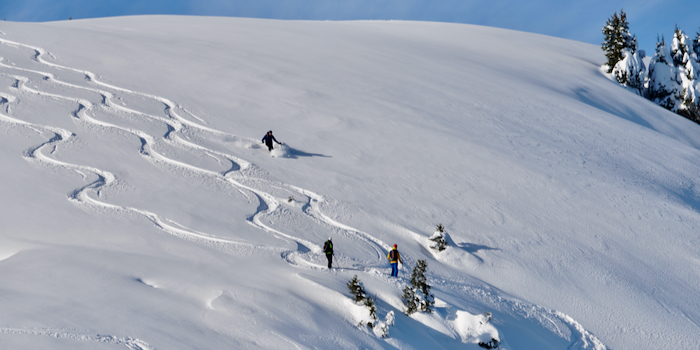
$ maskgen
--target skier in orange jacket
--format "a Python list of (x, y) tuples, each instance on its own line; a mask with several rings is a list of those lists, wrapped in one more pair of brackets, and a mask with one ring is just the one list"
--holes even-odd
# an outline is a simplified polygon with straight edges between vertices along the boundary
[(390, 262), (392, 268), (392, 272), (391, 276), (394, 277), (398, 277), (398, 265), (399, 261), (402, 265), (403, 263), (401, 260), (400, 254), (398, 250), (397, 251), (397, 246), (395, 243), (392, 250), (388, 253), (387, 258)]

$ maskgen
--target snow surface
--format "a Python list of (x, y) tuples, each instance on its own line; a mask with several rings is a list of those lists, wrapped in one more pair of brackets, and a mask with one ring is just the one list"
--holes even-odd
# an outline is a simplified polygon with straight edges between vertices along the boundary
[[(392, 349), (476, 349), (485, 336), (498, 336), (503, 349), (693, 349), (700, 341), (700, 185), (700, 127), (618, 86), (602, 73), (603, 53), (597, 46), (538, 35), (470, 25), (392, 21), (324, 22), (164, 16), (145, 16), (45, 23), (0, 22), (0, 224), (0, 348), (71, 349)], [(436, 304), (434, 313), (405, 316), (400, 296), (417, 259), (426, 259)], [(387, 339), (360, 323), (370, 315), (351, 300), (345, 284), (356, 274), (376, 301), (380, 321), (392, 310), (396, 314)], [(448, 230), (452, 244), (443, 256), (426, 247), (438, 222)], [(386, 253), (395, 242), (405, 263), (398, 279), (390, 278)], [(330, 236), (334, 239), (337, 269), (327, 271), (320, 244)], [(259, 141), (269, 128), (285, 146), (271, 154)]]

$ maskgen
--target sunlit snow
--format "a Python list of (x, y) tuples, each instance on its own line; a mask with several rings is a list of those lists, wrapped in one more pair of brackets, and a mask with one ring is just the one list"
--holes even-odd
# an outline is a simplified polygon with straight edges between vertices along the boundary
[[(700, 127), (616, 85), (600, 68), (605, 56), (598, 46), (532, 34), (468, 25), (395, 21), (318, 22), (170, 16), (143, 16), (46, 23), (0, 22), (0, 276), (0, 347), (10, 349), (479, 349), (478, 343), (497, 338), (504, 349), (688, 349), (700, 344), (700, 150)], [(434, 312), (405, 316), (401, 293), (418, 259), (428, 261), (428, 279), (436, 299)], [(372, 320), (366, 308), (352, 301), (346, 283), (356, 274), (376, 302), (378, 321)], [(398, 278), (390, 278), (387, 251), (396, 243), (404, 261)], [(448, 245), (442, 253), (429, 247), (438, 223), (446, 228)], [(334, 268), (328, 271), (321, 247), (330, 236), (335, 244)], [(282, 145), (270, 153), (259, 140), (271, 128)], [(390, 324), (387, 337), (365, 323)]]

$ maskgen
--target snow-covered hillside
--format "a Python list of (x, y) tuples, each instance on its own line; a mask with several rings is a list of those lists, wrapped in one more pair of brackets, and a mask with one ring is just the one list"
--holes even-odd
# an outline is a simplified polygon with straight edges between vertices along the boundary
[[(163, 16), (146, 16), (46, 23), (0, 23), (0, 301), (0, 347), (10, 349), (461, 349), (480, 349), (477, 343), (497, 336), (504, 349), (693, 349), (700, 341), (700, 181), (700, 127), (621, 88), (599, 71), (604, 55), (597, 46), (531, 34), (467, 25), (409, 22), (322, 22)], [(428, 261), (428, 281), (436, 298), (435, 313), (404, 316), (401, 293), (417, 260)], [(386, 339), (360, 323), (370, 320), (368, 311), (352, 301), (345, 284), (356, 274), (376, 301), (380, 320), (393, 310), (396, 319)], [(390, 278), (386, 251), (396, 243), (405, 263), (398, 279)], [(427, 247), (437, 224), (444, 224), (451, 244), (440, 254)], [(320, 246), (329, 236), (334, 240), (337, 269), (327, 270)], [(284, 146), (270, 154), (260, 140), (269, 129)]]

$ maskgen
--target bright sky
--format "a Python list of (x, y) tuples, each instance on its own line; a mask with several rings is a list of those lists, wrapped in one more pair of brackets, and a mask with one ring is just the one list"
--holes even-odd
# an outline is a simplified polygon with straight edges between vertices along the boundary
[(129, 15), (158, 14), (225, 16), (285, 19), (329, 20), (386, 19), (451, 22), (474, 24), (511, 29), (571, 39), (598, 45), (604, 40), (600, 29), (613, 13), (622, 9), (627, 13), (632, 33), (637, 36), (641, 49), (647, 50), (647, 55), (653, 55), (657, 36), (662, 34), (669, 42), (676, 24), (693, 39), (700, 30), (700, 0), (601, 0), (579, 1), (543, 0), (522, 1), (518, 0), (258, 0), (150, 0), (146, 1), (130, 0), (1, 0), (0, 5), (0, 16), (11, 21), (48, 21)]

